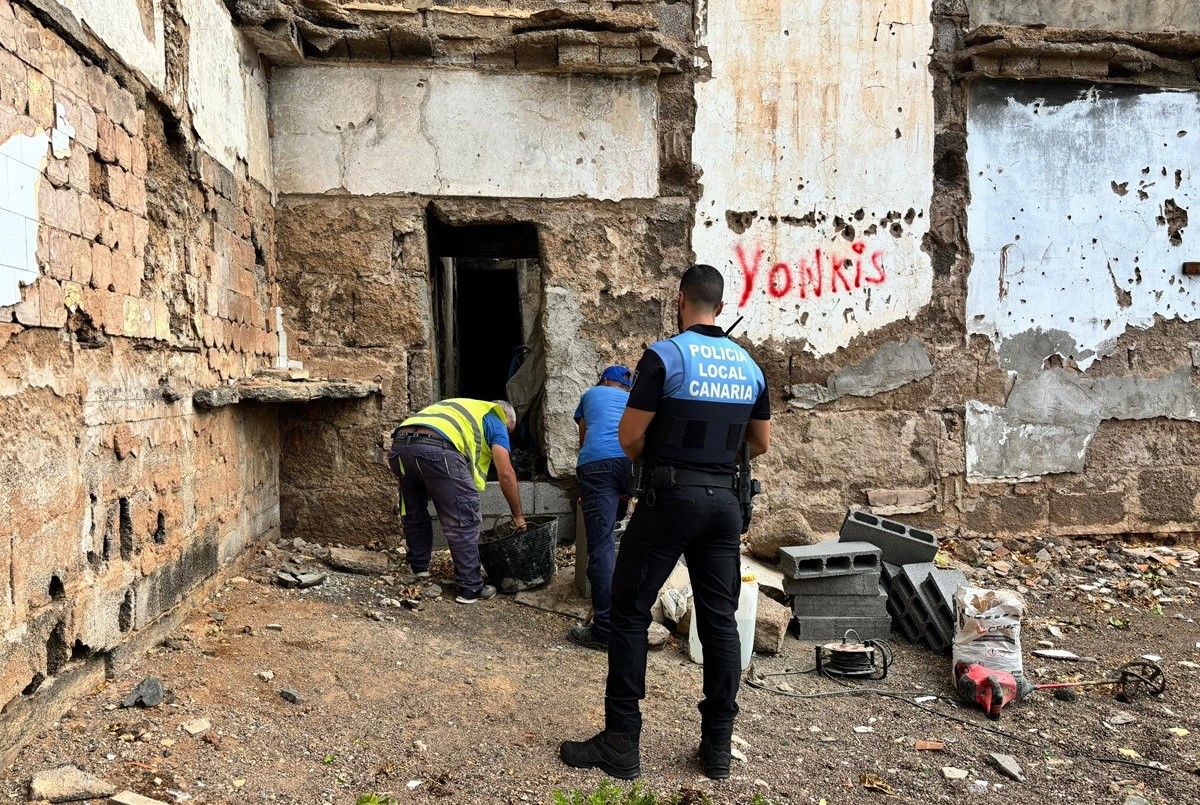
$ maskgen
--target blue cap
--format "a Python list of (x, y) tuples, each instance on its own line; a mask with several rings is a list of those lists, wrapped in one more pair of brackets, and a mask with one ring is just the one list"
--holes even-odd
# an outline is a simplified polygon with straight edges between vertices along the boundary
[(632, 374), (628, 368), (622, 365), (612, 365), (605, 369), (601, 375), (601, 381), (606, 380), (614, 381), (626, 386), (631, 386)]

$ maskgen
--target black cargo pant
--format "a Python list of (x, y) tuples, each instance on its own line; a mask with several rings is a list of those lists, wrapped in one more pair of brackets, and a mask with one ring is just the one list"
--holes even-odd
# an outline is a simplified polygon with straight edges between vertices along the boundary
[(461, 590), (476, 593), (483, 587), (478, 539), (482, 522), (480, 492), (476, 488), (468, 459), (445, 439), (430, 435), (396, 431), (388, 457), (389, 466), (399, 479), (403, 508), (402, 520), (410, 565), (415, 572), (427, 571), (430, 565), (433, 540), (432, 522), (428, 512), (428, 503), (432, 498), (454, 562), (456, 582)]
[(643, 498), (635, 509), (618, 553), (612, 584), (611, 632), (608, 653), (609, 665), (605, 702), (607, 731), (639, 735), (642, 723), (639, 702), (645, 695), (647, 632), (651, 619), (651, 605), (682, 553), (686, 558), (694, 595), (694, 619), (704, 651), (702, 717), (702, 734), (721, 740), (728, 739), (738, 710), (736, 697), (740, 681), (740, 644), (735, 618), (741, 584), (740, 561), (741, 510), (732, 488), (688, 486), (655, 491), (652, 506)]

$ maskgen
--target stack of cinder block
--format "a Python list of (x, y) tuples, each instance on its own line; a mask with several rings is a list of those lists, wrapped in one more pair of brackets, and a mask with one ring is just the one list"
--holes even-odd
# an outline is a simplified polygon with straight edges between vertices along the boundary
[(860, 640), (887, 639), (891, 632), (891, 619), (886, 607), (887, 595), (880, 587), (881, 551), (877, 546), (864, 542), (828, 542), (814, 545), (781, 548), (780, 563), (784, 577), (784, 591), (793, 600), (793, 622), (799, 639), (819, 643), (841, 640), (849, 629), (854, 629)]
[(859, 510), (849, 510), (840, 530), (839, 544), (850, 546), (868, 543), (880, 549), (882, 562), (880, 578), (886, 594), (887, 607), (894, 629), (912, 643), (926, 646), (939, 653), (950, 653), (955, 627), (954, 594), (958, 586), (967, 580), (961, 571), (938, 568), (932, 563), (938, 549), (938, 538), (933, 534)]

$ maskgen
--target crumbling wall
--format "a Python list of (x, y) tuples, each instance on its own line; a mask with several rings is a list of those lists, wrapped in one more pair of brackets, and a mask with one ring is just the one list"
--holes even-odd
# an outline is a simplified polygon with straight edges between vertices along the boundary
[[(441, 220), (454, 225), (531, 223), (537, 228), (540, 246), (547, 369), (545, 423), (551, 473), (569, 479), (575, 466), (577, 436), (572, 416), (579, 397), (609, 362), (635, 362), (647, 342), (669, 331), (675, 312), (664, 302), (689, 258), (686, 242), (690, 205), (683, 199), (631, 200), (613, 204), (582, 200), (486, 200), (378, 196), (367, 199), (332, 195), (285, 198), (279, 206), (277, 227), (282, 289), (287, 317), (297, 326), (297, 343), (308, 368), (321, 375), (379, 379), (384, 392), (378, 400), (348, 408), (283, 411), (282, 506), (284, 532), (315, 541), (385, 541), (398, 539), (395, 482), (384, 461), (391, 431), (401, 419), (435, 399), (429, 254), (425, 220), (428, 207)], [(487, 338), (486, 322), (477, 323), (475, 338)]]
[[(266, 150), (265, 101), (260, 64), (241, 44), (219, 2), (17, 3), (0, 0), (0, 303), (0, 636), (0, 766), (24, 736), (56, 717), (76, 694), (155, 641), (182, 601), (250, 543), (278, 530), (278, 424), (273, 408), (248, 406), (203, 413), (191, 404), (192, 391), (249, 375), (275, 353), (273, 223)], [(244, 121), (234, 138), (204, 137), (222, 128), (221, 116)]]

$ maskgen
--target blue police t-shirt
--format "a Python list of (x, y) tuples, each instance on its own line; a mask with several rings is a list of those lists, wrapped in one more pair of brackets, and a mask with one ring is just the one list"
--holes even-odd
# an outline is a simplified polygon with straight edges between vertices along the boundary
[(630, 394), (623, 389), (611, 386), (594, 386), (583, 393), (574, 415), (576, 421), (583, 420), (586, 426), (583, 445), (579, 454), (578, 465), (606, 459), (626, 457), (618, 438), (618, 426)]

